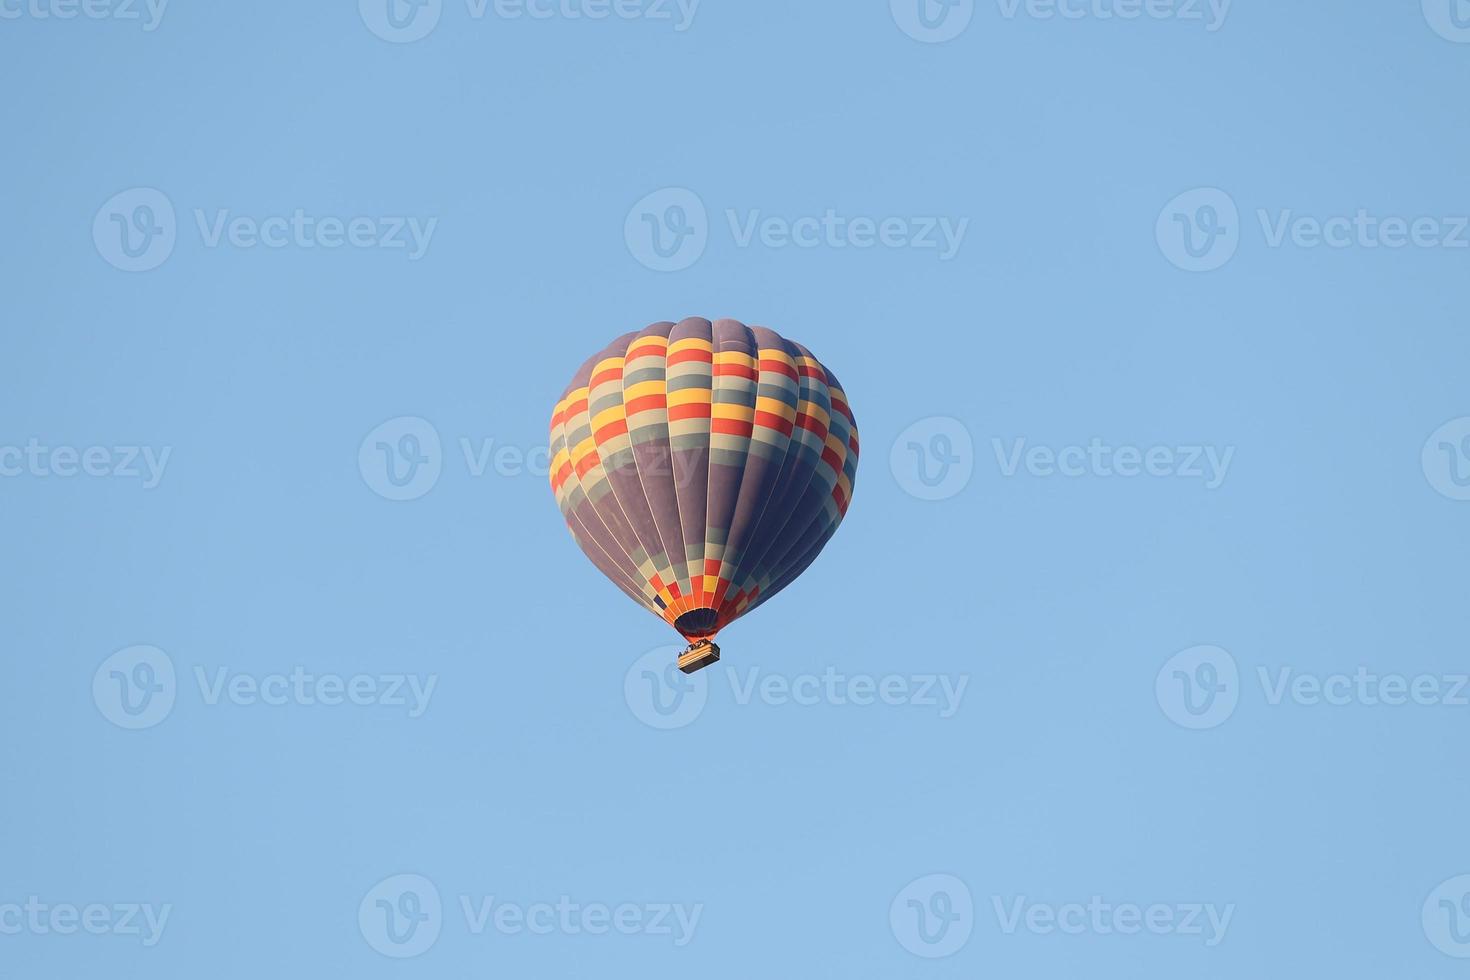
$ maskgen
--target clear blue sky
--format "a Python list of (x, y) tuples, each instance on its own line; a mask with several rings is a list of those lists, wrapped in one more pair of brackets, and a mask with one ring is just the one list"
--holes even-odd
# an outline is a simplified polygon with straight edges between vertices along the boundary
[[(0, 975), (8, 977), (543, 977), (1460, 976), (1470, 945), (1464, 695), (1470, 446), (1466, 234), (1470, 4), (1152, 2), (1133, 20), (1124, 1), (977, 4), (674, 2), (550, 5), (439, 3), (252, 3), (92, 4), (71, 20), (67, 0), (0, 0), (0, 365), (3, 681), (0, 696)], [(676, 692), (658, 667), (678, 637), (603, 580), (570, 541), (536, 460), (554, 401), (581, 360), (622, 332), (689, 315), (740, 317), (805, 343), (842, 378), (863, 435), (855, 503), (825, 555), (786, 593), (721, 635), (725, 659)], [(1173, 924), (1125, 934), (1130, 903)], [(398, 487), (381, 467), (379, 440), (399, 454)]]

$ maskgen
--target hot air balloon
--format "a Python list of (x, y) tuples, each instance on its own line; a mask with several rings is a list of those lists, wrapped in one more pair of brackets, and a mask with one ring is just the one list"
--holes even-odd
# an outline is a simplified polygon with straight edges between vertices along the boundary
[(557, 403), (550, 423), (551, 483), (559, 508), (578, 546), (609, 580), (684, 636), (690, 645), (678, 659), (679, 668), (689, 674), (720, 659), (715, 634), (782, 590), (810, 566), (840, 524), (851, 500), (859, 452), (858, 434), (850, 406), (836, 378), (806, 348), (766, 328), (724, 319), (687, 318), (624, 334), (584, 362)]

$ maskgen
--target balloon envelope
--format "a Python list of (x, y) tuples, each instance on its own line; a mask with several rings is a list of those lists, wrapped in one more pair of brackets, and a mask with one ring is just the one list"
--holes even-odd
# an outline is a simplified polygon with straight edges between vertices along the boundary
[(847, 399), (835, 377), (806, 348), (762, 327), (749, 327), (737, 321), (690, 318), (677, 323), (661, 322), (622, 336), (581, 365), (555, 407), (551, 425), (551, 485), (574, 540), (598, 569), (631, 597), (693, 640), (706, 638), (783, 589), (811, 564), (842, 520), (851, 499), (858, 457), (858, 432)]

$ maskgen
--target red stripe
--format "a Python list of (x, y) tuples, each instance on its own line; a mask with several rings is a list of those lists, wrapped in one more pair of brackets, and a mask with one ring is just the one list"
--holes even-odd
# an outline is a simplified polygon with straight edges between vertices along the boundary
[(824, 442), (828, 431), (826, 426), (815, 418), (804, 413), (799, 413), (797, 417), (796, 424), (800, 427), (818, 435)]
[(753, 430), (753, 423), (736, 419), (712, 419), (711, 426), (711, 431), (715, 433), (736, 435), (749, 438)]
[(842, 468), (842, 463), (834, 451), (829, 447), (825, 447), (821, 457), (829, 466), (835, 472), (840, 473)]
[(610, 381), (617, 381), (622, 379), (622, 366), (617, 366), (593, 375), (588, 385), (594, 388)]
[(666, 407), (666, 396), (662, 394), (654, 394), (637, 397), (625, 403), (625, 411), (629, 415), (648, 410), (662, 409)]
[(625, 359), (662, 354), (665, 349), (665, 344), (659, 340), (646, 339), (642, 341), (637, 341), (625, 351)]
[(754, 416), (755, 423), (780, 432), (787, 436), (791, 436), (793, 429), (793, 424), (780, 416), (769, 412), (757, 411)]
[(728, 363), (714, 365), (713, 375), (717, 377), (726, 376), (741, 377), (753, 381), (757, 379), (757, 372), (754, 368), (742, 364)]
[(687, 348), (668, 356), (665, 363), (669, 366), (695, 361), (706, 363), (711, 363), (713, 359), (712, 351), (703, 350), (696, 348)]
[(594, 432), (594, 440), (596, 444), (600, 445), (609, 439), (628, 432), (626, 419), (619, 419), (604, 426)]
[(709, 418), (711, 414), (711, 406), (706, 403), (692, 403), (672, 407), (668, 409), (668, 417), (670, 421), (674, 421), (695, 418)]
[(795, 368), (782, 361), (774, 359), (761, 359), (759, 362), (759, 368), (761, 372), (778, 373), (784, 375), (794, 380), (798, 379), (799, 376)]
[(800, 374), (805, 377), (821, 380), (825, 382), (826, 378), (825, 373), (818, 367), (806, 365), (800, 365), (799, 370)]

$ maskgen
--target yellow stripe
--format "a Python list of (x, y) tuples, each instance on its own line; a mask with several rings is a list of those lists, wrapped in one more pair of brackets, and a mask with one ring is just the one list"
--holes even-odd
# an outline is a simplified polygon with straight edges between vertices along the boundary
[(794, 422), (797, 414), (796, 410), (787, 403), (774, 398), (763, 396), (758, 396), (755, 405), (755, 411), (777, 415), (789, 422)]
[(753, 421), (754, 408), (746, 405), (729, 403), (717, 403), (712, 406), (712, 418), (746, 421)]
[(625, 419), (625, 413), (623, 404), (618, 404), (599, 413), (592, 421), (592, 430), (596, 431), (611, 423)]
[(776, 360), (794, 369), (797, 367), (796, 360), (784, 351), (778, 348), (761, 348), (758, 356), (762, 359)]
[(656, 379), (638, 383), (624, 388), (624, 398), (625, 402), (641, 397), (652, 395), (664, 394), (666, 390), (666, 382), (661, 379)]
[(622, 369), (624, 358), (620, 356), (605, 359), (597, 364), (592, 373), (592, 377), (614, 368)]
[(803, 412), (813, 419), (819, 422), (825, 427), (830, 427), (830, 413), (822, 409), (818, 403), (811, 401), (802, 401), (801, 408)]
[(712, 392), (710, 388), (685, 388), (669, 392), (667, 396), (667, 403), (669, 407), (679, 406), (691, 404), (710, 404)]
[(712, 345), (711, 341), (696, 337), (691, 337), (679, 340), (669, 345), (667, 351), (669, 356), (688, 350), (712, 351)]

